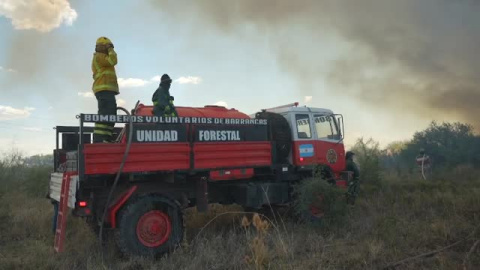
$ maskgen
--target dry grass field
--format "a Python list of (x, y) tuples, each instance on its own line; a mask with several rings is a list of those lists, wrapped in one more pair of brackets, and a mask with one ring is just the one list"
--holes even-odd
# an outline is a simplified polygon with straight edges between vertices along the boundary
[(155, 261), (144, 259), (121, 258), (115, 250), (111, 242), (102, 247), (82, 219), (69, 217), (66, 250), (63, 254), (54, 254), (51, 227), (52, 207), (45, 195), (50, 167), (26, 167), (20, 164), (2, 162), (0, 168), (0, 269), (383, 269), (401, 260), (448, 247), (444, 250), (433, 254), (401, 263), (395, 269), (477, 269), (480, 265), (480, 247), (474, 248), (480, 237), (480, 178), (477, 171), (467, 168), (436, 177), (428, 181), (383, 174), (380, 181), (362, 184), (361, 193), (355, 207), (346, 209), (345, 216), (332, 223), (317, 225), (299, 223), (288, 217), (280, 218), (257, 216), (241, 213), (241, 207), (213, 205), (208, 213), (201, 214), (192, 209), (186, 211), (186, 238), (182, 246), (174, 252)]

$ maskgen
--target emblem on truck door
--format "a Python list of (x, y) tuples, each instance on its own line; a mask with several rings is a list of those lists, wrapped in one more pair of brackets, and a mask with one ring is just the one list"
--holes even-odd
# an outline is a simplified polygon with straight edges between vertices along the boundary
[(329, 149), (327, 152), (326, 156), (327, 160), (330, 164), (332, 164), (336, 163), (337, 159), (337, 154), (335, 150), (333, 149)]
[(314, 148), (312, 144), (303, 144), (299, 146), (299, 149), (300, 157), (313, 157), (314, 155)]

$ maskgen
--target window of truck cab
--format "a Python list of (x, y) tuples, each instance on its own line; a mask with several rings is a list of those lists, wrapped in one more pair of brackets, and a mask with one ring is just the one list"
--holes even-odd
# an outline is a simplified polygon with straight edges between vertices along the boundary
[(297, 129), (297, 137), (300, 139), (311, 139), (312, 135), (310, 123), (310, 118), (309, 114), (296, 114), (295, 117)]
[(317, 134), (317, 138), (320, 139), (335, 140), (339, 140), (341, 136), (340, 136), (338, 127), (335, 119), (333, 115), (327, 115), (315, 114), (314, 116), (315, 128)]

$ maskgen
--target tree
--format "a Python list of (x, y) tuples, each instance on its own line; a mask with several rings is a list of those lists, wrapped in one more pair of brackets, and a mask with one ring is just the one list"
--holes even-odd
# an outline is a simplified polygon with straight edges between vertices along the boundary
[(395, 141), (386, 146), (382, 153), (380, 158), (382, 167), (386, 169), (392, 170), (400, 174), (402, 170), (405, 170), (408, 166), (401, 158), (401, 154), (407, 147), (410, 141)]
[(445, 123), (439, 124), (433, 121), (427, 129), (415, 133), (412, 140), (401, 153), (402, 158), (406, 161), (410, 161), (413, 167), (415, 158), (421, 148), (425, 149), (426, 154), (433, 158), (434, 166), (449, 167), (454, 167), (461, 164), (470, 164), (474, 166), (480, 166), (480, 138), (474, 134), (474, 128), (470, 125), (457, 122), (453, 123)]

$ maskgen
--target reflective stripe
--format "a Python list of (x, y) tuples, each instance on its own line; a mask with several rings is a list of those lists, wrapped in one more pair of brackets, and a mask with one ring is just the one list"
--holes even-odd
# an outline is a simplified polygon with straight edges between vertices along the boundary
[(100, 74), (100, 69), (101, 69), (98, 63), (96, 58), (97, 58), (96, 54), (94, 57), (94, 64), (98, 74), (99, 72)]
[(117, 88), (118, 87), (112, 84), (103, 84), (101, 85), (95, 85), (93, 88), (93, 90), (116, 90)]
[(115, 65), (114, 61), (110, 58), (110, 53), (108, 58), (107, 56), (107, 60), (113, 67)]
[[(95, 79), (97, 79), (104, 75), (116, 75), (115, 71), (106, 70), (106, 71), (101, 72), (101, 68), (98, 63), (97, 61), (97, 57), (95, 54), (94, 61), (94, 65), (97, 71), (97, 74), (95, 75)], [(113, 65), (112, 60), (111, 61), (110, 57), (107, 57), (108, 62)]]
[(95, 123), (95, 128), (100, 128), (109, 129), (113, 130), (114, 128), (115, 127), (104, 124), (99, 123)]
[(100, 72), (101, 69), (97, 61), (97, 55), (95, 54), (93, 61), (94, 65), (96, 69), (96, 74), (94, 76), (94, 80), (96, 80), (102, 76), (103, 76), (102, 72)]
[(111, 130), (104, 128), (96, 128), (93, 130), (102, 131), (100, 132), (105, 132), (112, 133), (113, 130)]
[(110, 131), (99, 130), (95, 129), (94, 132), (94, 134), (98, 134), (111, 136), (112, 134), (112, 132)]
[(97, 72), (96, 76), (95, 74), (95, 79), (97, 79), (104, 75), (115, 75), (117, 74), (113, 71), (108, 70), (101, 72)]

